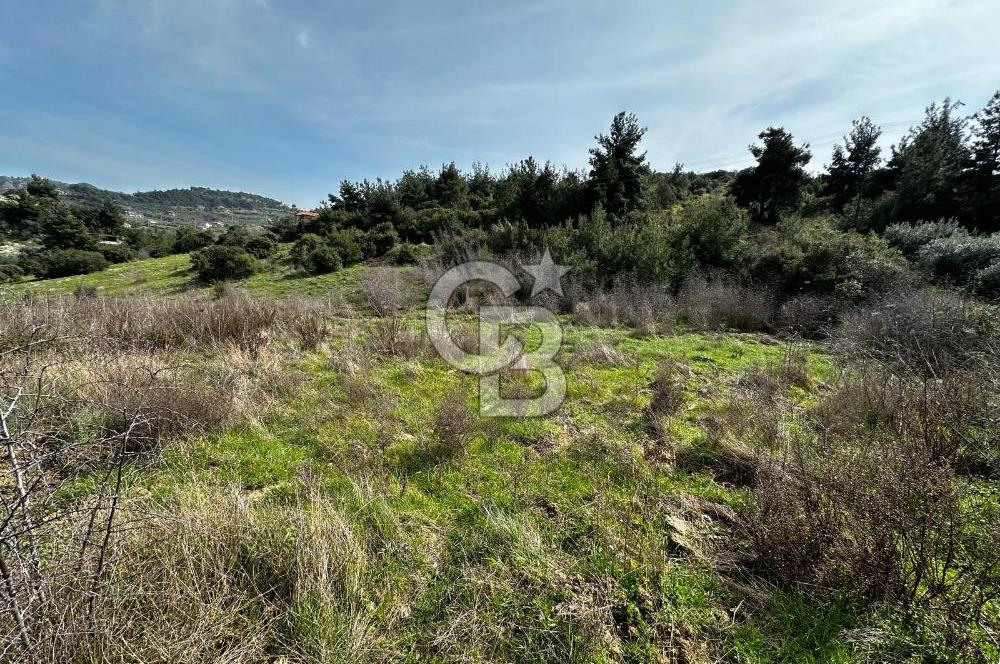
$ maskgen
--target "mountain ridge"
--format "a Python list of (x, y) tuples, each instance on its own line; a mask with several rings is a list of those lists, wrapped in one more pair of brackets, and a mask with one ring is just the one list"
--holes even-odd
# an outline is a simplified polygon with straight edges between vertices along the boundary
[[(257, 194), (195, 186), (162, 190), (138, 191), (132, 194), (105, 189), (89, 183), (70, 183), (51, 180), (67, 203), (97, 207), (109, 199), (123, 208), (131, 222), (138, 223), (177, 225), (201, 225), (211, 223), (234, 223), (245, 224), (264, 223), (278, 216), (289, 213), (294, 209), (278, 200)], [(30, 177), (0, 175), (0, 195), (21, 189), (30, 181)]]

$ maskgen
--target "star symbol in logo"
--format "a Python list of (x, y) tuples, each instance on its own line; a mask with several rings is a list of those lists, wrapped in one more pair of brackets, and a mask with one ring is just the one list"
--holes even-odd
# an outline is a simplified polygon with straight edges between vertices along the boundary
[(540, 263), (536, 265), (528, 265), (522, 264), (523, 269), (533, 276), (534, 280), (531, 296), (533, 297), (546, 289), (551, 290), (562, 297), (563, 293), (560, 280), (572, 267), (554, 264), (547, 246)]

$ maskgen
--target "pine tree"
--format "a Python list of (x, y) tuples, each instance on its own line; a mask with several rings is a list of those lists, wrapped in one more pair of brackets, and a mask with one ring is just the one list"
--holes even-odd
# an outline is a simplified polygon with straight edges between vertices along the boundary
[(36, 198), (59, 199), (59, 194), (54, 184), (49, 180), (38, 176), (32, 173), (30, 181), (26, 184), (25, 189), (29, 195)]
[(101, 233), (114, 234), (120, 231), (124, 222), (123, 214), (120, 207), (110, 200), (106, 200), (98, 211), (94, 217), (95, 230)]
[(966, 120), (954, 113), (961, 104), (946, 98), (941, 105), (933, 104), (926, 109), (924, 121), (917, 127), (911, 128), (908, 134), (894, 147), (889, 166), (896, 179), (897, 215), (902, 221), (935, 220), (956, 217), (961, 208), (960, 191), (963, 178), (963, 170), (968, 161), (969, 153), (966, 143)]
[(865, 116), (854, 121), (851, 133), (843, 138), (845, 145), (835, 144), (828, 171), (826, 193), (831, 196), (833, 206), (836, 211), (843, 212), (850, 207), (853, 221), (857, 225), (862, 203), (871, 174), (881, 162), (881, 151), (877, 144), (882, 130)]
[(366, 206), (365, 200), (362, 188), (355, 184), (347, 180), (343, 180), (340, 185), (339, 191), (339, 195), (331, 194), (329, 196), (330, 205), (335, 210), (339, 210), (350, 213), (359, 213), (364, 211)]
[(435, 187), (436, 196), (439, 204), (443, 207), (450, 208), (468, 208), (468, 184), (453, 161), (452, 162), (443, 166), (439, 174)]
[(608, 214), (620, 218), (630, 212), (644, 209), (643, 184), (649, 170), (645, 152), (639, 153), (638, 147), (647, 129), (640, 126), (637, 117), (631, 113), (621, 112), (614, 117), (609, 135), (601, 134), (595, 137), (599, 146), (590, 150), (590, 182), (595, 204), (600, 204)]
[(804, 170), (811, 158), (807, 143), (797, 148), (792, 135), (782, 128), (769, 127), (758, 135), (763, 144), (749, 146), (750, 151), (757, 161), (757, 166), (741, 171), (733, 185), (732, 192), (741, 206), (748, 208), (755, 219), (764, 223), (772, 224), (777, 222), (780, 212), (798, 208), (801, 201), (801, 190), (808, 177)]
[(997, 91), (984, 108), (973, 117), (971, 158), (966, 175), (964, 214), (970, 225), (979, 230), (990, 233), (1000, 231), (1000, 91)]
[(68, 207), (60, 202), (45, 209), (39, 217), (39, 223), (42, 234), (42, 244), (48, 249), (81, 249), (86, 250), (93, 249), (95, 243), (84, 223), (74, 216)]

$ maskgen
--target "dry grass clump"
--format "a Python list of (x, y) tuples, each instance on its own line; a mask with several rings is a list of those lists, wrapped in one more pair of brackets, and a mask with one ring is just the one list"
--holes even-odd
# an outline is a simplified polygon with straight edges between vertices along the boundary
[(724, 277), (695, 275), (684, 281), (677, 300), (680, 317), (695, 329), (714, 330), (732, 329), (746, 332), (767, 331), (772, 329), (776, 313), (775, 295), (765, 288), (738, 284)]
[(650, 386), (651, 394), (650, 403), (647, 410), (647, 423), (655, 432), (662, 432), (664, 425), (664, 420), (674, 416), (681, 408), (685, 401), (685, 390), (686, 382), (690, 375), (690, 370), (678, 361), (668, 359), (661, 362), (657, 368), (656, 373)]
[(779, 361), (763, 364), (758, 364), (751, 367), (737, 378), (736, 387), (745, 393), (749, 392), (767, 402), (771, 402), (789, 388), (793, 386), (803, 389), (809, 389), (814, 384), (808, 370), (808, 359), (805, 353), (799, 349), (789, 345)]
[(566, 364), (571, 367), (617, 367), (636, 366), (638, 362), (636, 357), (608, 342), (585, 342), (574, 348), (566, 359)]
[(347, 331), (343, 337), (340, 344), (330, 350), (328, 363), (330, 368), (345, 376), (366, 375), (373, 367), (374, 359), (369, 351), (368, 345), (361, 339), (357, 330), (353, 329)]
[[(294, 503), (283, 505), (252, 502), (238, 490), (190, 489), (168, 504), (136, 502), (123, 507), (122, 526), (112, 536), (113, 559), (91, 604), (88, 586), (75, 574), (76, 555), (70, 546), (56, 556), (48, 573), (61, 582), (51, 588), (52, 594), (29, 614), (35, 657), (47, 661), (119, 661), (252, 662), (269, 660), (281, 652), (297, 661), (364, 661), (378, 658), (381, 644), (372, 636), (377, 623), (399, 618), (390, 613), (380, 613), (366, 598), (373, 592), (389, 597), (395, 592), (390, 582), (372, 571), (380, 556), (393, 555), (399, 540), (393, 515), (372, 492), (356, 484), (352, 504), (337, 504), (303, 488)], [(373, 518), (379, 521), (379, 529), (367, 527), (366, 521)]]
[[(448, 661), (591, 661), (614, 640), (612, 609), (608, 589), (572, 571), (572, 559), (549, 542), (547, 533), (527, 510), (506, 508), (488, 503), (471, 505), (458, 516), (461, 526), (452, 533), (443, 554), (447, 574), (432, 609), (421, 615), (427, 638), (419, 644), (422, 659)], [(544, 629), (528, 627), (537, 623), (540, 611), (544, 611)]]
[(89, 348), (97, 347), (116, 352), (127, 349), (148, 350), (234, 345), (242, 349), (256, 350), (274, 339), (290, 336), (306, 345), (317, 345), (326, 332), (321, 320), (329, 312), (324, 303), (304, 300), (280, 300), (236, 294), (212, 300), (199, 299), (195, 297), (167, 298), (149, 296), (93, 297), (66, 297), (18, 303), (3, 302), (0, 318), (0, 347), (17, 347), (38, 336), (66, 341), (85, 341)]

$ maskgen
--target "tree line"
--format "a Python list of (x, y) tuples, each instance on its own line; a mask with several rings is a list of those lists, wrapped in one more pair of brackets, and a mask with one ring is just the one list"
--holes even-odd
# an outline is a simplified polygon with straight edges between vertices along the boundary
[[(434, 171), (425, 166), (405, 172), (395, 181), (343, 181), (311, 219), (281, 218), (263, 232), (229, 231), (220, 237), (191, 229), (167, 232), (144, 229), (122, 230), (121, 212), (111, 200), (96, 206), (66, 205), (50, 182), (36, 177), (10, 201), (0, 204), (0, 233), (10, 239), (34, 242), (36, 247), (2, 268), (11, 279), (27, 273), (43, 277), (96, 269), (108, 261), (224, 246), (196, 258), (195, 267), (224, 260), (250, 270), (255, 258), (271, 256), (275, 242), (294, 242), (287, 259), (295, 269), (310, 273), (328, 272), (368, 258), (383, 257), (412, 263), (420, 246), (450, 237), (500, 253), (551, 246), (594, 284), (626, 274), (642, 279), (676, 280), (693, 270), (720, 269), (741, 271), (749, 278), (782, 282), (784, 289), (851, 289), (844, 282), (864, 283), (866, 279), (845, 277), (860, 264), (901, 266), (918, 261), (938, 277), (965, 286), (1000, 281), (1000, 240), (990, 235), (1000, 230), (1000, 91), (980, 111), (963, 116), (961, 104), (948, 99), (928, 106), (923, 119), (883, 155), (880, 128), (870, 117), (860, 117), (834, 149), (821, 173), (808, 172), (814, 154), (783, 127), (767, 127), (749, 149), (755, 164), (740, 171), (690, 172), (679, 164), (666, 173), (653, 170), (641, 145), (647, 130), (633, 113), (619, 112), (589, 151), (589, 169), (574, 171), (529, 157), (498, 172), (476, 163), (468, 173), (449, 163)], [(126, 241), (116, 248), (97, 244), (100, 235), (122, 233)], [(232, 271), (204, 269), (206, 279)]]

